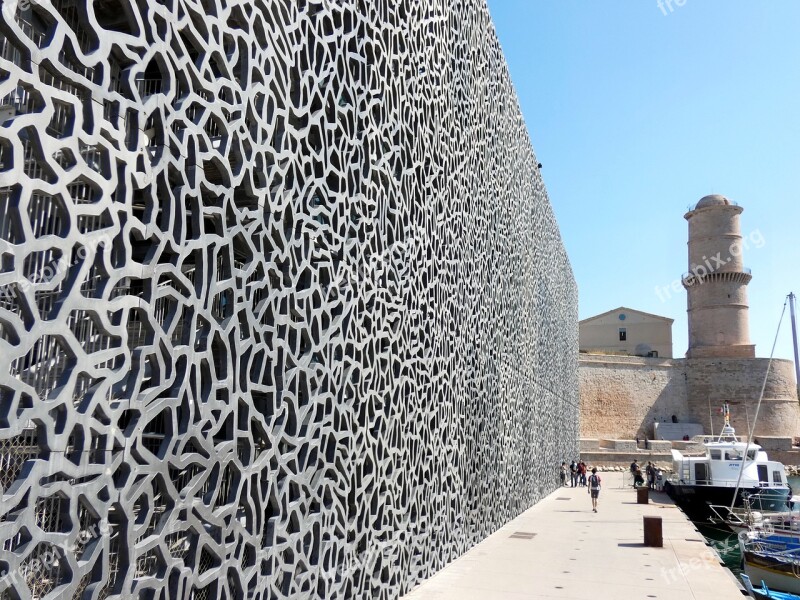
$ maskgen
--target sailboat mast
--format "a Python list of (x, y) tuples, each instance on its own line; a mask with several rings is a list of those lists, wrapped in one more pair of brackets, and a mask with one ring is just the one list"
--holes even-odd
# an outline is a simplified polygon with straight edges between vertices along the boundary
[(764, 394), (775, 350), (777, 343), (781, 325), (786, 311), (786, 305), (789, 301), (788, 297), (783, 306), (782, 312), (780, 317), (768, 363), (766, 372), (756, 408), (752, 426), (750, 424), (748, 419), (748, 429), (747, 444), (745, 447), (745, 454), (740, 463), (738, 477), (731, 504), (730, 511), (732, 512), (735, 505), (738, 493), (740, 488), (744, 465), (747, 461), (747, 454), (753, 442), (753, 436)]
[(793, 292), (789, 294), (790, 317), (792, 330), (793, 347), (794, 355), (794, 361), (796, 380), (796, 385), (798, 389), (798, 397), (800, 397), (800, 360), (798, 360), (798, 346), (796, 322), (795, 309), (796, 297)]

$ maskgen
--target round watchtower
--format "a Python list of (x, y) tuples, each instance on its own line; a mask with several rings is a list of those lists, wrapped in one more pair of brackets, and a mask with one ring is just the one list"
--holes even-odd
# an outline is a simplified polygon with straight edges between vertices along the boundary
[(688, 304), (689, 346), (686, 358), (751, 358), (755, 356), (755, 347), (750, 342), (747, 291), (747, 286), (752, 277), (748, 269), (744, 269), (742, 256), (743, 248), (739, 219), (742, 208), (721, 195), (710, 195), (701, 199), (694, 208), (684, 215), (688, 222), (689, 230), (688, 252), (689, 258), (689, 271), (683, 278), (683, 284), (687, 291)]

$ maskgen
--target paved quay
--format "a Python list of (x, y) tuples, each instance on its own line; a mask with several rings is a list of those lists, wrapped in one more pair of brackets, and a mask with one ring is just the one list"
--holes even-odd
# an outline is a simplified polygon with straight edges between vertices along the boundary
[[(731, 572), (719, 564), (719, 558), (692, 524), (664, 493), (651, 492), (649, 505), (637, 504), (635, 490), (622, 487), (623, 472), (601, 473), (604, 486), (600, 496), (597, 514), (593, 513), (587, 489), (562, 487), (490, 536), (406, 595), (403, 600), (472, 600), (584, 599), (740, 600), (744, 597)], [(662, 517), (664, 548), (650, 548), (643, 545), (643, 516)]]

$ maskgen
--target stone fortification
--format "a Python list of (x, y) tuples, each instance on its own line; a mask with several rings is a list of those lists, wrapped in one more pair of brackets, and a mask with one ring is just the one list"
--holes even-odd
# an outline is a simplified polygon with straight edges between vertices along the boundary
[[(654, 437), (654, 422), (700, 423), (707, 434), (718, 433), (723, 425), (721, 409), (727, 401), (731, 406), (732, 424), (740, 436), (747, 436), (755, 420), (754, 435), (781, 437), (791, 448), (791, 439), (800, 432), (800, 410), (792, 361), (755, 358), (755, 347), (750, 343), (747, 290), (752, 275), (743, 263), (744, 242), (739, 221), (742, 208), (719, 194), (703, 197), (685, 216), (689, 227), (689, 271), (682, 280), (687, 292), (689, 347), (685, 359), (666, 360), (600, 355), (581, 355), (579, 371), (581, 402), (581, 438), (613, 438)], [(755, 414), (763, 386), (764, 393), (759, 415)], [(699, 428), (687, 427), (685, 435), (692, 436)]]
[[(654, 437), (653, 422), (671, 422), (673, 414), (680, 423), (700, 423), (706, 433), (719, 432), (723, 422), (719, 412), (726, 400), (731, 404), (732, 424), (740, 436), (748, 435), (747, 420), (752, 421), (767, 369), (769, 359), (664, 359), (598, 355), (581, 355), (579, 361), (579, 385), (581, 400), (581, 438), (613, 440)], [(800, 434), (800, 409), (798, 405), (792, 361), (773, 359), (754, 435), (790, 438)]]
[[(739, 435), (748, 435), (748, 421), (752, 423), (769, 361), (763, 358), (739, 359), (728, 358), (724, 359), (686, 359), (688, 412), (691, 420), (703, 424), (707, 432), (711, 431), (718, 432), (722, 422), (719, 409), (727, 400), (731, 406), (731, 423)], [(800, 414), (794, 377), (793, 362), (786, 360), (772, 360), (762, 403), (755, 429), (754, 435), (792, 437), (800, 434)]]
[(581, 438), (615, 438), (628, 439), (653, 437), (653, 421), (668, 421), (675, 415), (680, 420), (687, 420), (689, 416), (686, 395), (685, 360), (599, 355), (581, 355), (579, 359), (579, 385), (581, 400)]
[(682, 279), (687, 292), (687, 311), (689, 330), (689, 347), (687, 358), (751, 358), (755, 356), (755, 347), (750, 343), (748, 311), (747, 286), (752, 277), (749, 270), (743, 266), (743, 241), (740, 228), (740, 215), (743, 209), (721, 195), (710, 195), (701, 199), (694, 209), (685, 214), (689, 229), (688, 255), (689, 261), (689, 273)]

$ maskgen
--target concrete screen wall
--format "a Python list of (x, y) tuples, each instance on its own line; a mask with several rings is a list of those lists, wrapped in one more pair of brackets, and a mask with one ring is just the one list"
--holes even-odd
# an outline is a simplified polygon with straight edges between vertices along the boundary
[(577, 302), (575, 282), (486, 6), (479, 0), (350, 2), (237, 0), (4, 2), (0, 30), (0, 463), (0, 598), (396, 598), (554, 489), (559, 462), (578, 455)]

